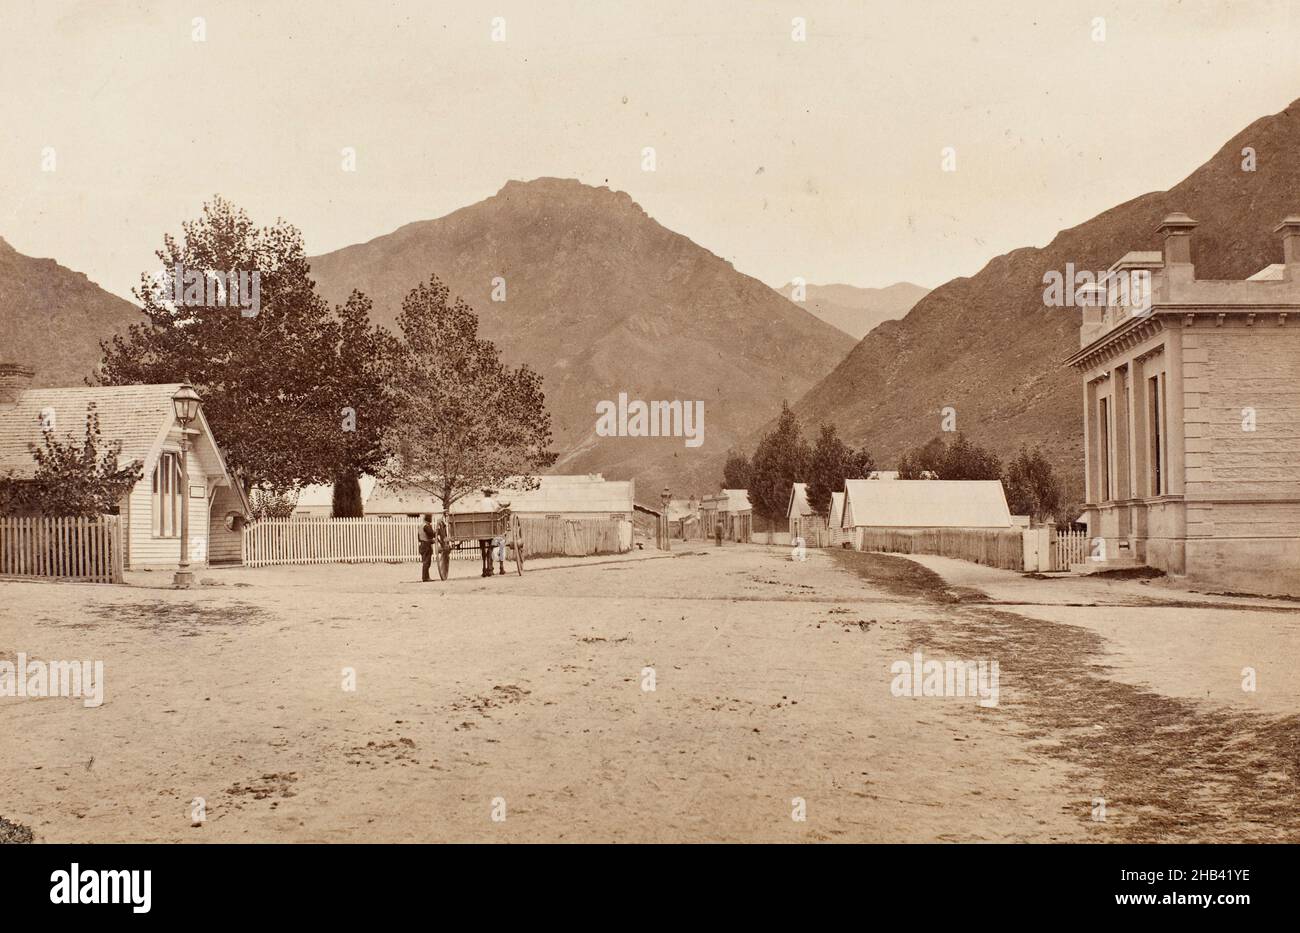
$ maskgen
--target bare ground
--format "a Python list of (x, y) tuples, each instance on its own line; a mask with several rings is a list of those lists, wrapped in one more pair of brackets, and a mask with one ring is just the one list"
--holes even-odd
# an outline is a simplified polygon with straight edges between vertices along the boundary
[[(889, 556), (815, 552), (795, 563), (786, 548), (732, 547), (666, 559), (540, 563), (523, 576), (482, 580), (458, 565), (447, 584), (413, 582), (412, 565), (243, 569), (211, 573), (208, 585), (190, 591), (0, 582), (0, 657), (104, 660), (108, 695), (97, 710), (67, 698), (0, 700), (0, 816), (32, 829), (37, 841), (1101, 841), (1143, 839), (1296, 839), (1296, 719), (1160, 694), (1130, 683), (1143, 663), (1159, 672), (1162, 659), (1115, 654), (1115, 641), (1083, 626), (1013, 614), (976, 586), (950, 585), (917, 562)], [(970, 698), (894, 697), (889, 666), (923, 643), (929, 652), (1000, 658), (1003, 699), (997, 708), (978, 708)], [(1090, 818), (1098, 795), (1108, 799), (1107, 822)], [(1045, 598), (1056, 581), (1031, 582)]]

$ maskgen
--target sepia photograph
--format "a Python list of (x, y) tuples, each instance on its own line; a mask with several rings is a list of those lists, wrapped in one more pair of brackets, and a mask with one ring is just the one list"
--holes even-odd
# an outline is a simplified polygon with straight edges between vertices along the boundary
[(1300, 10), (1297, 0), (616, 0), (0, 0), (0, 839), (12, 901), (57, 914), (185, 916), (190, 871), (227, 871), (235, 891), (273, 890), (306, 872), (411, 871), (409, 844), (869, 845), (901, 896), (924, 898), (951, 872), (978, 893), (1074, 908), (1187, 907), (1237, 917), (1300, 834)]

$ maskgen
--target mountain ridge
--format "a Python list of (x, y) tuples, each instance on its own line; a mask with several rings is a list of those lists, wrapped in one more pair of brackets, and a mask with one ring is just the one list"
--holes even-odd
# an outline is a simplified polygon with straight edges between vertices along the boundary
[(145, 315), (136, 305), (101, 288), (85, 274), (64, 266), (53, 259), (26, 256), (0, 236), (0, 359), (24, 365), (34, 370), (33, 387), (80, 386), (91, 376), (100, 358), (99, 341), (125, 331), (130, 324), (145, 322)]
[[(668, 483), (685, 492), (706, 492), (717, 485), (727, 450), (754, 429), (782, 399), (800, 397), (852, 347), (853, 340), (703, 246), (659, 223), (627, 193), (563, 178), (508, 180), (495, 195), (439, 217), (405, 224), (388, 234), (310, 258), (313, 277), (325, 298), (338, 303), (355, 287), (374, 300), (374, 321), (393, 328), (404, 295), (434, 273), (477, 311), (483, 336), (494, 341), (510, 364), (527, 362), (541, 373), (554, 427), (559, 472), (604, 472), (609, 478), (638, 478), (644, 491)], [(609, 438), (595, 436), (596, 402), (615, 399), (623, 391), (632, 399), (705, 401), (705, 444), (688, 450), (678, 438)], [(493, 301), (493, 290), (503, 283), (505, 301)]]
[[(935, 288), (902, 319), (884, 323), (865, 336), (842, 362), (792, 407), (807, 424), (833, 420), (851, 441), (866, 444), (879, 462), (891, 466), (905, 450), (939, 434), (942, 407), (957, 409), (957, 428), (1005, 458), (1013, 456), (1020, 445), (1041, 446), (1063, 478), (1072, 501), (1083, 500), (1081, 387), (1063, 363), (1078, 347), (1079, 310), (1043, 306), (1043, 275), (1072, 263), (1076, 269), (1104, 270), (1128, 251), (1161, 248), (1156, 228), (1166, 214), (1183, 210), (1199, 222), (1192, 245), (1197, 278), (1244, 278), (1281, 257), (1281, 243), (1271, 231), (1283, 217), (1300, 209), (1300, 167), (1291, 155), (1300, 144), (1300, 104), (1297, 100), (1279, 113), (1259, 118), (1219, 147), (1205, 163), (1171, 188), (1134, 197), (1058, 233), (1044, 247), (1022, 247), (992, 258), (973, 276), (956, 278)], [(1246, 147), (1255, 151), (1255, 171), (1241, 169)]]

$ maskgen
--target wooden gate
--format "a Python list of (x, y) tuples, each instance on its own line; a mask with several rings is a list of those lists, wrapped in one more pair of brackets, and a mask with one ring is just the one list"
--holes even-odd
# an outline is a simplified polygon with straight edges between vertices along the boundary
[(1055, 541), (1053, 560), (1053, 569), (1059, 571), (1068, 571), (1072, 564), (1085, 563), (1090, 553), (1088, 536), (1085, 531), (1057, 533)]

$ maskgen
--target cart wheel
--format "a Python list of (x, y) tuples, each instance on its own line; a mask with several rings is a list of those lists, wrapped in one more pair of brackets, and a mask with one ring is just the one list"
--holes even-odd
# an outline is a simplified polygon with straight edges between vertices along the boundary
[(524, 564), (523, 541), (520, 521), (517, 516), (513, 516), (511, 523), (511, 531), (512, 547), (514, 552), (517, 572), (517, 575), (522, 575)]
[(440, 580), (444, 581), (448, 578), (451, 555), (451, 548), (449, 544), (444, 544), (439, 549), (437, 556), (437, 564)]

